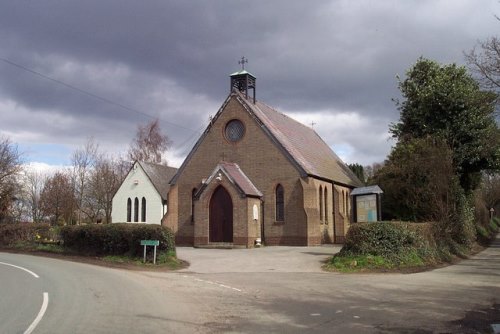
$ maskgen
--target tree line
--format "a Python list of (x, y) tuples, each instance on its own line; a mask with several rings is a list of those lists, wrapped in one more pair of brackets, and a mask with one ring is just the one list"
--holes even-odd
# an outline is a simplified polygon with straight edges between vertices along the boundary
[(126, 158), (107, 154), (101, 150), (98, 143), (90, 137), (85, 144), (72, 152), (70, 159), (71, 163), (68, 167), (49, 173), (27, 167), (23, 162), (23, 153), (18, 151), (18, 146), (6, 137), (0, 138), (0, 223), (31, 221), (36, 223), (47, 222), (56, 225), (91, 223), (111, 223), (112, 199), (132, 165), (134, 161), (138, 160), (161, 164), (167, 164), (165, 154), (170, 147), (171, 142), (167, 135), (162, 133), (158, 118), (146, 124), (139, 125), (135, 136), (130, 143)]

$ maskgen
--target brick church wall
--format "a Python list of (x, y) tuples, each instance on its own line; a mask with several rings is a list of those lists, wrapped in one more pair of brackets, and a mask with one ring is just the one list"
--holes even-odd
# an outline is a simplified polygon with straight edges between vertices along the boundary
[[(298, 171), (279, 150), (245, 109), (233, 98), (229, 100), (224, 110), (216, 120), (177, 180), (178, 196), (178, 233), (179, 239), (188, 237), (192, 225), (191, 220), (191, 203), (192, 189), (200, 187), (203, 179), (208, 178), (219, 162), (223, 160), (237, 163), (243, 171), (263, 194), (264, 206), (264, 237), (267, 245), (308, 245), (306, 217), (303, 203), (302, 188)], [(244, 123), (246, 128), (244, 137), (238, 143), (231, 143), (224, 138), (224, 130), (226, 123), (233, 119), (238, 119)], [(285, 199), (285, 222), (276, 221), (275, 204), (275, 190), (278, 183), (284, 187)], [(171, 218), (170, 209), (166, 219), (166, 225), (175, 224), (175, 219)]]

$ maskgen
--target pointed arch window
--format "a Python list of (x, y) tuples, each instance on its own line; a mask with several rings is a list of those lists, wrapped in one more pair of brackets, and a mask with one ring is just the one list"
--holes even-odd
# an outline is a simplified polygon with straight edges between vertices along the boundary
[(134, 222), (138, 222), (139, 218), (139, 201), (137, 197), (134, 200)]
[(345, 195), (345, 192), (346, 191), (342, 190), (342, 211), (345, 215), (346, 211)]
[(323, 193), (322, 186), (320, 186), (319, 191), (319, 207), (320, 217), (320, 221), (323, 221)]
[(193, 188), (192, 190), (191, 199), (191, 223), (194, 223), (195, 215), (195, 202), (194, 204), (195, 199), (196, 191), (197, 193), (197, 188)]
[(324, 212), (325, 222), (328, 222), (328, 194), (327, 189), (325, 186), (324, 193)]
[(278, 184), (276, 188), (275, 194), (276, 206), (276, 221), (284, 221), (284, 189), (282, 185)]
[(144, 197), (142, 198), (141, 209), (141, 222), (146, 222), (146, 198)]
[(128, 198), (127, 201), (127, 220), (125, 221), (130, 222), (131, 222), (131, 218), (132, 204), (131, 198)]
[(345, 209), (346, 217), (349, 213), (349, 194), (346, 190), (345, 197)]

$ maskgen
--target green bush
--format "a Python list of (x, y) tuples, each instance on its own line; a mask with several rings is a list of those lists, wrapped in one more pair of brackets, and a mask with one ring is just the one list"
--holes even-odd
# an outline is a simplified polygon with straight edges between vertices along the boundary
[[(166, 227), (158, 225), (140, 224), (114, 223), (115, 224), (66, 226), (61, 228), (61, 235), (63, 242), (65, 248), (80, 254), (91, 255), (116, 255), (139, 256), (143, 255), (143, 246), (139, 245), (141, 240), (159, 240), (160, 244), (157, 251), (175, 251), (175, 240), (172, 231)], [(151, 250), (153, 247), (147, 247)]]
[(0, 246), (9, 247), (19, 243), (32, 243), (43, 240), (47, 240), (51, 238), (51, 228), (49, 224), (35, 223), (17, 223), (13, 224), (0, 224)]
[(400, 256), (410, 249), (419, 248), (424, 242), (422, 237), (412, 228), (407, 223), (383, 222), (376, 222), (372, 223), (358, 223), (351, 226), (346, 236), (345, 243), (340, 254), (353, 255), (364, 255), (383, 256), (388, 258), (392, 258)]
[(496, 218), (494, 218), (490, 220), (488, 227), (493, 234), (495, 234), (499, 232), (500, 226), (500, 220)]

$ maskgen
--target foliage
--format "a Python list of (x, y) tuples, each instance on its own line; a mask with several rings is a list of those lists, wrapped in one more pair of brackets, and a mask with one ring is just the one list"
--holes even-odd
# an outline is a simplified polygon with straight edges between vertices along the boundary
[(46, 240), (52, 238), (51, 228), (49, 224), (21, 223), (16, 223), (14, 224), (0, 224), (0, 246), (5, 247), (12, 246), (18, 243), (33, 243), (42, 240)]
[(496, 97), (494, 93), (480, 90), (479, 84), (468, 74), (465, 68), (454, 64), (442, 66), (431, 60), (420, 58), (417, 62), (407, 73), (407, 78), (398, 84), (404, 98), (402, 102), (397, 101), (398, 108), (401, 112), (400, 121), (396, 124), (392, 124), (390, 131), (401, 143), (414, 138), (425, 138), (430, 136), (444, 140), (452, 150), (454, 169), (459, 178), (462, 187), (468, 194), (478, 186), (481, 171), (488, 169), (493, 170), (500, 168), (500, 136), (498, 128), (493, 116)]
[(366, 183), (364, 168), (362, 165), (355, 163), (353, 164), (348, 164), (348, 166), (358, 178), (361, 182)]
[(0, 137), (0, 223), (10, 221), (10, 210), (15, 199), (18, 187), (19, 187), (16, 176), (21, 170), (21, 156), (16, 145), (11, 142), (7, 137)]
[(375, 183), (377, 182), (373, 181), (373, 178), (378, 172), (385, 164), (385, 162), (381, 162), (383, 163), (375, 163), (363, 167), (365, 175), (366, 184), (377, 184)]
[(401, 258), (406, 253), (411, 250), (422, 250), (425, 245), (425, 240), (414, 229), (410, 228), (408, 224), (399, 222), (376, 222), (374, 223), (358, 223), (351, 226), (346, 236), (345, 243), (340, 253), (342, 255), (363, 255), (382, 256), (385, 258), (397, 260)]
[(455, 206), (455, 192), (460, 191), (458, 181), (453, 172), (452, 159), (452, 154), (445, 141), (429, 138), (413, 139), (398, 143), (391, 152), (384, 166), (377, 171), (371, 182), (378, 185), (384, 190), (383, 211), (383, 219), (396, 219), (410, 221), (425, 221), (448, 220), (452, 214)]
[(326, 268), (332, 267), (341, 272), (351, 272), (359, 270), (391, 269), (395, 267), (391, 262), (386, 260), (383, 256), (363, 255), (359, 255), (355, 256), (335, 256), (332, 258)]
[(61, 236), (63, 241), (64, 247), (79, 254), (94, 255), (116, 255), (141, 256), (144, 247), (140, 245), (140, 240), (159, 240), (160, 244), (158, 248), (159, 251), (175, 251), (175, 243), (174, 236), (171, 230), (166, 227), (158, 225), (141, 224), (113, 223), (115, 224), (95, 225), (65, 226), (61, 228)]
[(475, 194), (476, 202), (475, 206), (476, 208), (476, 218), (480, 223), (485, 224), (489, 223), (490, 217), (490, 209), (494, 208), (494, 212), (500, 212), (500, 173), (484, 173), (482, 179), (481, 185)]
[(168, 136), (162, 133), (160, 127), (158, 118), (143, 126), (139, 124), (136, 135), (129, 148), (128, 155), (130, 160), (135, 161), (142, 161), (154, 163), (159, 163), (166, 162), (163, 155), (170, 147), (172, 143)]
[[(130, 264), (140, 266), (152, 266), (153, 264), (152, 259), (147, 259), (147, 263), (143, 263), (143, 256), (139, 257), (132, 257), (120, 255), (108, 255), (101, 258), (106, 262), (113, 263), (126, 264)], [(157, 253), (156, 265), (165, 266), (173, 270), (181, 268), (183, 264), (181, 260), (177, 259), (175, 252), (171, 251), (161, 251)]]
[(377, 222), (375, 223), (358, 223), (351, 226), (347, 234), (345, 243), (340, 252), (330, 259), (327, 269), (332, 268), (339, 271), (346, 272), (365, 270), (387, 270), (419, 267), (436, 262), (435, 243), (430, 230), (430, 224), (414, 224), (398, 222)]
[(484, 225), (478, 225), (476, 226), (477, 236), (477, 240), (480, 244), (484, 246), (488, 246), (493, 238), (497, 235), (496, 234), (500, 232), (500, 221), (498, 218), (494, 218), (490, 220), (488, 224)]

